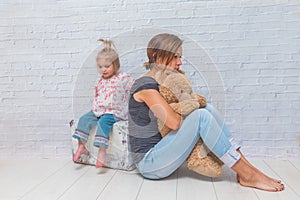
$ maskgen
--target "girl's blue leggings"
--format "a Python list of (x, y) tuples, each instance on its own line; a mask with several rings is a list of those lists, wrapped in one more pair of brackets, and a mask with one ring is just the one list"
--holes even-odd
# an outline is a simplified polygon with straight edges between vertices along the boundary
[(91, 130), (94, 126), (98, 125), (98, 127), (95, 135), (95, 139), (93, 145), (96, 147), (105, 146), (103, 147), (108, 148), (108, 146), (109, 136), (114, 123), (120, 120), (119, 118), (112, 114), (104, 114), (99, 117), (95, 116), (93, 112), (91, 111), (80, 117), (77, 128), (74, 133), (72, 137), (77, 139), (83, 142), (84, 143), (86, 143)]

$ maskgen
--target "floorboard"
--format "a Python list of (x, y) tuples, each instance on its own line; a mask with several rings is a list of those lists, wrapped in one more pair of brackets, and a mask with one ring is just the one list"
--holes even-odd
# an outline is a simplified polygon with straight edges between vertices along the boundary
[(84, 165), (76, 164), (71, 161), (70, 162), (58, 171), (49, 177), (47, 179), (27, 193), (23, 196), (22, 200), (49, 200), (58, 199), (71, 185), (85, 173), (87, 172), (90, 166)]
[(114, 199), (131, 200), (136, 199), (141, 183), (142, 185), (143, 179), (140, 175), (135, 172), (128, 172), (119, 170), (116, 173), (102, 192), (98, 197), (97, 199), (100, 200), (109, 200)]
[(71, 187), (67, 189), (65, 193), (60, 196), (59, 199), (69, 200), (72, 199), (97, 199), (97, 198), (101, 193), (116, 173), (118, 171), (116, 170), (104, 168), (102, 169), (96, 169), (94, 166), (90, 166), (88, 172), (84, 174), (78, 179), (76, 181)]
[(0, 199), (16, 199), (20, 198), (29, 191), (31, 190), (57, 171), (71, 161), (64, 159), (49, 159), (27, 158), (26, 159), (20, 158), (14, 159), (0, 159), (0, 189), (1, 187)]
[(188, 169), (186, 165), (184, 164), (178, 169), (178, 173), (177, 194), (177, 200), (187, 200), (202, 199), (213, 200), (217, 200), (217, 198), (212, 181), (212, 178), (200, 175)]
[(144, 179), (143, 183), (141, 186), (139, 193), (137, 197), (138, 200), (153, 200), (153, 199), (157, 200), (176, 199), (177, 176), (177, 171), (176, 171), (168, 177), (160, 180), (154, 180)]
[(299, 171), (300, 171), (300, 160), (290, 160), (291, 164)]
[(250, 159), (250, 162), (259, 169), (271, 177), (281, 179), (285, 186), (285, 190), (281, 192), (267, 192), (256, 189), (243, 187), (237, 183), (235, 173), (227, 167), (223, 167), (223, 175), (216, 178), (205, 177), (187, 169), (187, 165), (183, 165), (169, 177), (161, 180), (154, 180), (144, 179), (136, 170), (129, 172), (105, 168), (101, 169), (97, 169), (93, 166), (76, 164), (69, 160), (65, 159), (39, 159), (33, 158), (23, 159), (19, 158), (11, 159), (0, 159), (0, 199), (7, 200), (54, 200), (58, 199), (63, 200), (75, 200), (80, 199), (97, 200), (109, 200), (113, 199), (132, 200), (136, 199), (141, 200), (155, 199), (156, 200), (192, 200), (196, 199), (221, 200), (300, 200), (300, 160), (265, 160), (267, 161)]

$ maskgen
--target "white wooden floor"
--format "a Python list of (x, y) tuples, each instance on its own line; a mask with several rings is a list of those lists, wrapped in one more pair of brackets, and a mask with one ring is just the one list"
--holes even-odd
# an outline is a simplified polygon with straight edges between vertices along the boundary
[(197, 174), (188, 170), (185, 165), (181, 166), (175, 173), (166, 179), (153, 181), (142, 178), (136, 171), (130, 172), (108, 169), (97, 169), (91, 166), (76, 164), (69, 160), (53, 159), (39, 159), (30, 158), (26, 159), (0, 159), (0, 200), (20, 199), (33, 200), (53, 200), (57, 199), (72, 200), (83, 199), (85, 200), (104, 199), (114, 200), (123, 199), (121, 200), (145, 199), (156, 200), (160, 199), (165, 200), (193, 200), (197, 199), (206, 200), (225, 200), (229, 199), (234, 200), (254, 200), (258, 199), (265, 200), (274, 200), (278, 199), (287, 200), (300, 200), (300, 160), (277, 161), (273, 160), (264, 161), (260, 160), (251, 160), (254, 165), (271, 176), (281, 179), (285, 183), (286, 188), (283, 192), (275, 193), (266, 192), (254, 189), (242, 187), (236, 182), (235, 175), (230, 169), (224, 167), (224, 173), (222, 177), (216, 178), (208, 178)]

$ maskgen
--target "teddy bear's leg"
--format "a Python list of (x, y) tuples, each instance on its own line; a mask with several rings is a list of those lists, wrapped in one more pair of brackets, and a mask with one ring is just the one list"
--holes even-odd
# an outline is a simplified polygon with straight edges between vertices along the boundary
[(165, 125), (163, 123), (161, 120), (158, 120), (158, 128), (160, 133), (162, 137), (166, 137), (165, 136), (173, 130), (171, 129)]
[(169, 128), (170, 127), (164, 126), (163, 127), (160, 131), (162, 137), (164, 137), (173, 130)]
[(213, 152), (209, 152), (208, 155), (209, 156), (211, 157), (218, 163), (222, 166), (224, 164)]
[(211, 156), (206, 150), (203, 143), (202, 139), (200, 139), (196, 144), (194, 148), (191, 153), (187, 159), (187, 165), (189, 169), (194, 171), (200, 174), (211, 177), (216, 177), (221, 175), (222, 173), (222, 164), (215, 159), (215, 157)]

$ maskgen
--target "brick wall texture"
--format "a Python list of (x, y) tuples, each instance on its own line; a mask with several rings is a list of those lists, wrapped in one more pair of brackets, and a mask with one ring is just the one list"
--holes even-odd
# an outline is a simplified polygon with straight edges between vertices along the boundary
[(155, 33), (164, 32), (175, 33), (184, 40), (183, 51), (183, 68), (190, 79), (196, 92), (202, 93), (222, 114), (233, 135), (242, 141), (243, 152), (249, 157), (271, 158), (275, 159), (300, 158), (300, 5), (300, 1), (294, 0), (239, 1), (229, 0), (224, 1), (212, 0), (155, 0), (147, 1), (129, 0), (107, 1), (90, 0), (86, 1), (72, 0), (35, 0), (11, 1), (5, 0), (0, 3), (0, 157), (16, 156), (49, 158), (54, 157), (71, 157), (71, 134), (67, 123), (89, 110), (93, 86), (98, 75), (95, 66), (95, 55), (100, 46), (97, 40), (102, 37), (114, 39), (121, 58), (121, 68), (136, 77), (145, 72), (142, 65), (146, 60), (146, 44)]

